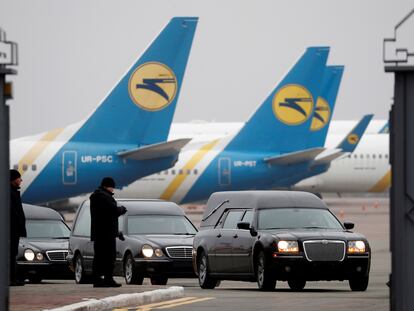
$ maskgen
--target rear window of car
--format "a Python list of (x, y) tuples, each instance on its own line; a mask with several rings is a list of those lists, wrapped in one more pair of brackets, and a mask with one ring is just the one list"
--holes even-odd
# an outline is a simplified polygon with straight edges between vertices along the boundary
[(127, 224), (128, 224), (128, 235), (141, 234), (164, 234), (187, 235), (193, 235), (197, 232), (195, 228), (189, 220), (184, 216), (156, 215), (140, 215), (136, 216), (128, 216)]
[(270, 208), (268, 209), (260, 209), (258, 215), (258, 229), (264, 230), (271, 229), (315, 229), (313, 228), (322, 229), (343, 229), (340, 223), (329, 210), (310, 208)]
[(69, 238), (70, 234), (70, 230), (62, 221), (56, 220), (27, 220), (26, 222), (27, 238), (49, 238), (53, 239), (64, 238)]

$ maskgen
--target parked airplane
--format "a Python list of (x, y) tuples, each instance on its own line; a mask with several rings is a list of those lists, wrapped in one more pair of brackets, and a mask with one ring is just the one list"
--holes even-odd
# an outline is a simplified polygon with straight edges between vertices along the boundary
[(126, 73), (98, 107), (85, 121), (37, 135), (11, 140), (11, 165), (20, 171), (24, 180), (22, 191), (22, 200), (27, 203), (39, 203), (71, 197), (93, 191), (103, 176), (112, 176), (116, 180), (118, 188), (124, 186), (139, 178), (164, 170), (174, 165), (178, 158), (179, 150), (190, 140), (182, 139), (166, 142), (178, 98), (198, 19), (193, 17), (178, 17), (172, 19), (153, 42)]
[[(222, 190), (267, 188), (280, 178), (284, 178), (307, 168), (322, 150), (326, 130), (316, 134), (330, 119), (333, 105), (318, 100), (316, 106), (324, 109), (314, 110), (314, 98), (317, 99), (324, 74), (340, 70), (340, 75), (336, 74), (336, 79), (341, 78), (342, 67), (325, 67), (329, 48), (309, 48), (292, 69), (237, 134), (205, 143), (200, 142), (189, 145), (183, 149), (179, 160), (174, 168), (142, 179), (123, 189), (117, 194), (121, 197), (160, 198), (182, 203), (206, 200), (212, 192)], [(335, 99), (339, 81), (336, 81), (337, 86), (333, 96)], [(315, 132), (310, 131), (311, 125)], [(314, 123), (316, 119), (320, 124)]]
[[(364, 136), (355, 151), (345, 157), (333, 161), (329, 170), (322, 174), (305, 179), (294, 186), (292, 189), (305, 190), (317, 193), (328, 192), (342, 193), (353, 192), (383, 192), (389, 189), (391, 182), (391, 168), (389, 162), (389, 134), (370, 134)], [(332, 145), (333, 141), (337, 141), (338, 137), (330, 136), (327, 145)]]

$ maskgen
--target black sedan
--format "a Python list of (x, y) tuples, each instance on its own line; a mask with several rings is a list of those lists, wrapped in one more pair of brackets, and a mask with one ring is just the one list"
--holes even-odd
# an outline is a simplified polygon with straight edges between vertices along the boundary
[(260, 290), (271, 290), (275, 288), (277, 280), (287, 281), (292, 290), (298, 291), (304, 288), (307, 281), (332, 280), (349, 280), (350, 288), (354, 291), (365, 291), (368, 285), (371, 255), (369, 243), (364, 236), (350, 231), (355, 226), (351, 223), (341, 224), (329, 210), (322, 200), (310, 193), (289, 191), (242, 191), (214, 193), (209, 200), (202, 221), (200, 230), (194, 238), (193, 251), (193, 265), (199, 279), (199, 283), (202, 288), (214, 288), (220, 280), (235, 280), (256, 281)]
[[(165, 285), (170, 277), (194, 277), (191, 260), (193, 238), (197, 231), (195, 227), (185, 215), (181, 208), (175, 203), (157, 200), (117, 200), (119, 205), (127, 207), (127, 213), (119, 218), (119, 227), (125, 239), (124, 241), (117, 239), (117, 250), (114, 276), (124, 276), (127, 284), (142, 284), (145, 277), (150, 277), (152, 284)], [(68, 260), (71, 267), (75, 272), (75, 282), (80, 283), (86, 283), (91, 281), (93, 254), (93, 243), (90, 239), (90, 206), (89, 201), (85, 201), (78, 209), (69, 243), (69, 251)]]
[(68, 247), (68, 241), (70, 234), (70, 230), (59, 213), (49, 208), (38, 206), (23, 204), (23, 208), (26, 218), (27, 238), (21, 238), (17, 258), (17, 272), (18, 278), (23, 280), (27, 279), (33, 283), (39, 283), (43, 279), (68, 279), (73, 278), (73, 273), (69, 268), (66, 259)]

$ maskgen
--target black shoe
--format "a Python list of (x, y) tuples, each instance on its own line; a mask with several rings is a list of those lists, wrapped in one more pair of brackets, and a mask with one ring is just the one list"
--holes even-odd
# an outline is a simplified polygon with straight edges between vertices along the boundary
[(9, 286), (24, 286), (25, 284), (25, 282), (20, 280), (18, 280), (10, 282)]

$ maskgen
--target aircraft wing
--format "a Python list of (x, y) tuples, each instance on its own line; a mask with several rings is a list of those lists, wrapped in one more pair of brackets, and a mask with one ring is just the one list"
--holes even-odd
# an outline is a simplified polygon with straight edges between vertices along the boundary
[(178, 139), (166, 142), (149, 145), (142, 147), (137, 148), (130, 150), (118, 152), (117, 155), (121, 157), (126, 159), (137, 160), (147, 160), (160, 158), (177, 155), (181, 150), (191, 139), (185, 138), (183, 139)]
[(319, 147), (315, 148), (307, 149), (295, 152), (283, 154), (278, 156), (265, 158), (264, 161), (272, 165), (290, 165), (299, 163), (307, 161), (311, 161), (315, 159), (319, 154), (325, 150), (325, 148)]
[(312, 166), (323, 164), (327, 164), (340, 157), (345, 155), (345, 153), (341, 150), (343, 149), (332, 149), (330, 150), (326, 150), (322, 153), (317, 156), (312, 164)]

